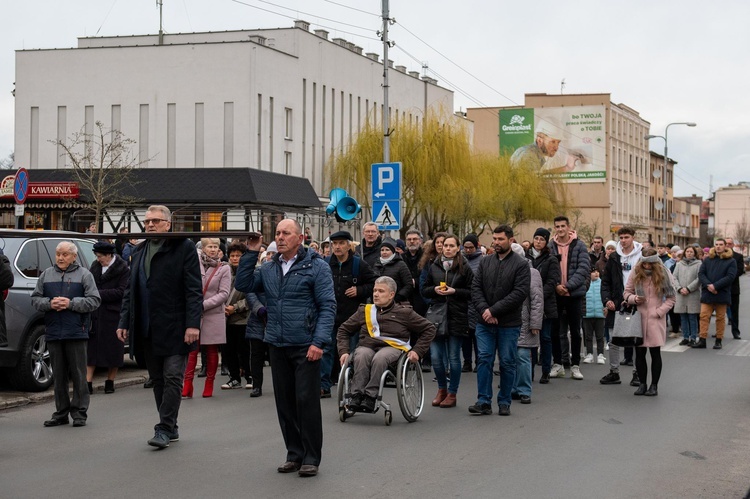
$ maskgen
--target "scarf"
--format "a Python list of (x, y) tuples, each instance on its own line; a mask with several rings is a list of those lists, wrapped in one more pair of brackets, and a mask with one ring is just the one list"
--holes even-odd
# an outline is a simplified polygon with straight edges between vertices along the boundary
[(205, 252), (201, 251), (200, 254), (200, 259), (202, 264), (204, 268), (211, 267), (215, 267), (221, 263), (220, 259), (217, 257), (212, 257), (208, 256)]
[(537, 250), (532, 246), (530, 249), (531, 254), (535, 259), (538, 258), (541, 254), (541, 252)]
[(390, 257), (386, 258), (380, 257), (379, 259), (381, 263), (381, 264), (385, 265), (388, 263), (393, 260), (393, 259), (396, 255), (396, 253), (393, 253)]
[(441, 260), (443, 268), (446, 272), (452, 267), (454, 259), (449, 259), (443, 256), (441, 256)]

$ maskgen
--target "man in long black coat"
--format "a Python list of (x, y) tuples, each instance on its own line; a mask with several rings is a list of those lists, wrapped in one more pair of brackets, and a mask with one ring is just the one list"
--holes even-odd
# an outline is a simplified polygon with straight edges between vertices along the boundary
[[(155, 435), (147, 443), (158, 448), (168, 447), (170, 442), (179, 439), (177, 420), (181, 399), (181, 393), (187, 356), (198, 340), (203, 305), (201, 271), (195, 244), (187, 239), (149, 239), (137, 247), (132, 256), (130, 285), (124, 296), (118, 334), (123, 342), (129, 337), (131, 354), (142, 355), (146, 362), (150, 377), (154, 382), (154, 394), (160, 421), (155, 427)], [(165, 206), (155, 205), (148, 208), (144, 222), (147, 233), (168, 232), (171, 226), (171, 213)]]

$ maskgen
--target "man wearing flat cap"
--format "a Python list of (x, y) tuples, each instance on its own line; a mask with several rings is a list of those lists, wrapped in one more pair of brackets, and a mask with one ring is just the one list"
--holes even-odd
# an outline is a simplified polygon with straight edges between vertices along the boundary
[[(320, 365), (321, 371), (321, 398), (328, 398), (331, 394), (332, 379), (336, 378), (340, 367), (338, 362), (333, 361), (338, 358), (336, 343), (336, 335), (339, 328), (346, 320), (358, 310), (359, 305), (365, 303), (372, 294), (374, 282), (378, 276), (366, 261), (351, 250), (352, 235), (347, 231), (338, 231), (330, 236), (332, 251), (331, 257), (327, 258), (333, 275), (334, 291), (337, 304), (336, 316), (334, 326), (331, 332), (331, 342), (326, 345)], [(355, 334), (352, 338), (352, 351), (358, 338)]]

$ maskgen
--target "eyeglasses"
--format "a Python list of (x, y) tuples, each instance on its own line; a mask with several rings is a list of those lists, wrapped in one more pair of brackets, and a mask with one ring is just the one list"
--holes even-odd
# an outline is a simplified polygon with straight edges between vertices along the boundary
[(151, 224), (156, 225), (162, 222), (166, 222), (169, 220), (156, 218), (154, 219), (148, 219), (144, 220), (144, 225), (149, 225)]

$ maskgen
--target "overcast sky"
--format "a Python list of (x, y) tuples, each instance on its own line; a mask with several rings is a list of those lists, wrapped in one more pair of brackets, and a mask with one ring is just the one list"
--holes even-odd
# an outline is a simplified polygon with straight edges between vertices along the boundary
[[(525, 93), (542, 92), (557, 94), (564, 78), (566, 94), (609, 92), (613, 102), (626, 104), (651, 123), (651, 134), (662, 135), (669, 122), (695, 121), (697, 128), (672, 126), (669, 135), (669, 156), (677, 161), (676, 195), (708, 195), (710, 174), (715, 188), (740, 181), (750, 181), (750, 29), (750, 3), (746, 0), (719, 0), (710, 3), (696, 0), (632, 0), (628, 2), (585, 0), (566, 2), (551, 0), (501, 2), (496, 0), (390, 0), (391, 17), (397, 19), (389, 34), (396, 44), (389, 57), (410, 70), (422, 71), (420, 62), (427, 62), (429, 75), (455, 91), (455, 108), (523, 104)], [(0, 43), (0, 159), (13, 152), (15, 49), (74, 47), (78, 37), (158, 33), (159, 13), (154, 0), (27, 0), (1, 3), (0, 16), (5, 22)], [(381, 0), (164, 0), (164, 28), (166, 33), (283, 27), (291, 26), (295, 17), (332, 32), (330, 37), (343, 37), (363, 47), (366, 52), (383, 53), (375, 32), (380, 28)], [(663, 153), (663, 140), (654, 139), (651, 148)]]

